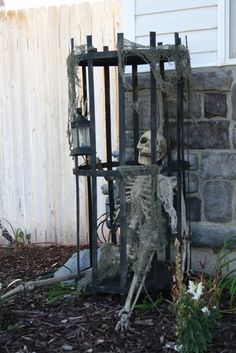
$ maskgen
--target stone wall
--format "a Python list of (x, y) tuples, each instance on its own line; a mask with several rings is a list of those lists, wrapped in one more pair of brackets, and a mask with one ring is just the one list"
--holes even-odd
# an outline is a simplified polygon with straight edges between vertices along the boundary
[[(190, 214), (193, 245), (200, 246), (221, 247), (225, 240), (236, 234), (236, 105), (236, 69), (232, 67), (216, 68), (193, 69), (190, 89), (189, 120), (188, 124), (188, 106), (186, 98), (184, 105), (184, 116), (185, 120), (184, 131), (186, 146), (188, 139), (190, 167), (189, 179), (186, 183), (188, 190), (188, 202), (190, 206)], [(139, 96), (140, 130), (149, 130), (150, 122), (150, 87), (149, 74), (139, 74)], [(176, 159), (175, 144), (175, 127), (176, 109), (174, 92), (172, 88), (168, 92), (168, 108), (170, 120), (170, 129), (173, 159)], [(132, 152), (132, 110), (129, 103), (132, 92), (126, 92), (127, 103), (126, 114), (127, 118), (126, 122), (127, 152), (128, 158)], [(188, 94), (185, 90), (185, 99)]]

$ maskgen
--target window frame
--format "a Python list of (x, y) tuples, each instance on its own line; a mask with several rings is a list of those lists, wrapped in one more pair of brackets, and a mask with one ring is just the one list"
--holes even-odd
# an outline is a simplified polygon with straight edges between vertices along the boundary
[(228, 65), (235, 65), (236, 63), (236, 57), (234, 58), (230, 58), (230, 0), (218, 0), (218, 64), (219, 66)]

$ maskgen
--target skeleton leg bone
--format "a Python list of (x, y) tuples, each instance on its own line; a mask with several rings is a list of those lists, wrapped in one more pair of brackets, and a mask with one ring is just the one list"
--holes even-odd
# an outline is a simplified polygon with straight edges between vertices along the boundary
[(149, 272), (153, 258), (153, 257), (155, 253), (154, 251), (153, 251), (150, 257), (144, 273), (142, 277), (142, 279), (137, 292), (131, 308), (131, 314), (132, 312), (133, 311), (138, 299), (142, 288), (145, 282), (148, 271)]
[(132, 299), (136, 289), (138, 282), (138, 277), (139, 277), (137, 273), (136, 274), (135, 272), (132, 280), (127, 298), (124, 306), (120, 312), (119, 314), (120, 318), (116, 325), (115, 330), (118, 331), (125, 331), (129, 329), (129, 324), (131, 305)]
[[(154, 255), (154, 251), (150, 252), (151, 251), (146, 252), (146, 254), (142, 251), (142, 255), (146, 258), (143, 258), (143, 265), (145, 262), (145, 266), (142, 272), (140, 269), (136, 270), (133, 277), (125, 304), (123, 308), (119, 313), (120, 319), (117, 324), (115, 328), (116, 331), (122, 331), (122, 332), (127, 330), (130, 329), (129, 321), (132, 313), (139, 297), (141, 290), (145, 282), (148, 271), (149, 272), (152, 261)], [(135, 293), (135, 291), (138, 285), (139, 283), (138, 291), (137, 289), (136, 296)], [(133, 299), (135, 294), (134, 301)]]

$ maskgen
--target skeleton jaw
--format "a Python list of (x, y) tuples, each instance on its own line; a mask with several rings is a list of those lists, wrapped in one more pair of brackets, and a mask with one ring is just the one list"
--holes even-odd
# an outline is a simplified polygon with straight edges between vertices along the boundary
[(151, 159), (150, 155), (143, 153), (139, 153), (138, 162), (139, 164), (146, 165), (150, 165), (151, 163)]

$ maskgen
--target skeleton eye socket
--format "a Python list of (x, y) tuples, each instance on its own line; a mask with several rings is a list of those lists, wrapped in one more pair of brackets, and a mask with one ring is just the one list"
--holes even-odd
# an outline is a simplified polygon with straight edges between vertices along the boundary
[(142, 137), (140, 141), (141, 144), (143, 144), (147, 143), (148, 139), (147, 137)]

